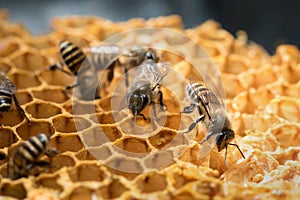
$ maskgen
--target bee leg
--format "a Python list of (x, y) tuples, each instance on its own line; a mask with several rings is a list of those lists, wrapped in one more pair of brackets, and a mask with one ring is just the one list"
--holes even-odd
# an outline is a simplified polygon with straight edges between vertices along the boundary
[(114, 69), (116, 65), (116, 62), (112, 62), (107, 68), (108, 70), (107, 79), (110, 84), (113, 79), (114, 77)]
[(237, 144), (231, 143), (228, 144), (236, 147), (237, 147), (237, 148), (241, 154), (244, 159), (245, 159), (245, 156), (244, 155)]
[(19, 113), (20, 111), (21, 113), (26, 119), (30, 124), (30, 121), (26, 114), (25, 113), (25, 112), (19, 104), (19, 103), (14, 93), (13, 96), (12, 94), (16, 107), (18, 111), (19, 109)]
[(125, 82), (127, 89), (129, 86), (129, 79), (128, 70), (127, 66), (124, 67), (125, 78)]
[(49, 70), (53, 71), (56, 70), (60, 70), (62, 72), (67, 74), (71, 76), (72, 74), (72, 73), (64, 69), (63, 68), (63, 63), (61, 62), (57, 62), (55, 63), (49, 67)]
[(48, 161), (42, 160), (43, 161), (38, 161), (34, 164), (37, 166), (41, 167), (46, 168), (50, 166), (50, 163)]
[(158, 91), (159, 99), (160, 107), (162, 111), (165, 111), (166, 109), (166, 107), (163, 102), (163, 93), (160, 91)]
[(187, 133), (193, 130), (197, 124), (203, 120), (205, 116), (206, 115), (201, 115), (201, 116), (191, 123), (189, 127), (188, 126), (188, 130), (185, 130), (181, 132), (183, 133)]
[(46, 156), (51, 158), (52, 157), (53, 157), (58, 154), (61, 153), (55, 148), (50, 148), (52, 149), (48, 149), (45, 153)]
[[(148, 120), (147, 119), (144, 115), (145, 114), (140, 114), (142, 113), (138, 114), (138, 116), (142, 116), (144, 121)], [(133, 118), (132, 124), (135, 125), (136, 123), (136, 119), (137, 115), (134, 115), (134, 120)]]
[[(45, 172), (46, 170), (47, 169), (51, 167), (50, 163), (49, 161), (41, 160), (36, 162), (35, 162), (33, 167), (31, 168), (35, 169), (34, 174), (32, 171), (30, 174), (35, 175), (33, 176), (38, 176), (40, 174)], [(27, 174), (29, 174), (30, 173), (28, 172)], [(34, 167), (36, 168), (33, 168)]]
[(200, 116), (204, 114), (202, 112), (200, 106), (200, 105), (197, 105), (197, 109)]
[(49, 70), (53, 71), (56, 70), (61, 70), (63, 65), (61, 62), (57, 62), (49, 66)]
[(67, 85), (66, 90), (69, 90), (79, 86), (80, 84), (78, 82), (73, 85), (68, 86)]
[(35, 163), (31, 163), (27, 165), (25, 169), (28, 173), (32, 168), (35, 168), (33, 167), (37, 164)]
[(55, 148), (50, 148), (52, 149), (48, 149), (45, 153), (45, 155), (49, 158), (48, 167), (51, 169), (49, 169), (51, 173), (52, 169), (50, 168), (54, 167), (52, 164), (52, 158), (58, 154), (61, 153)]
[(196, 104), (192, 104), (183, 108), (183, 111), (179, 112), (182, 113), (189, 113), (193, 112), (194, 108), (195, 110)]
[(144, 114), (140, 113), (139, 116), (142, 116), (144, 121), (148, 120), (147, 119)]

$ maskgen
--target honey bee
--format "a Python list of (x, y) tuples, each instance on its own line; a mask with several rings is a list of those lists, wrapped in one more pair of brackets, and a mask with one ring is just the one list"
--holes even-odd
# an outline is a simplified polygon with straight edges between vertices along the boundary
[(134, 117), (134, 122), (136, 121), (136, 117), (139, 115), (146, 119), (144, 115), (141, 113), (144, 108), (149, 105), (153, 105), (152, 106), (154, 112), (154, 116), (157, 118), (154, 104), (158, 102), (162, 111), (166, 110), (163, 101), (163, 94), (160, 89), (160, 85), (162, 80), (167, 74), (171, 66), (170, 62), (155, 63), (153, 59), (152, 62), (149, 58), (149, 60), (145, 60), (142, 64), (137, 67), (136, 74), (131, 85), (128, 90), (126, 96), (128, 106), (129, 110), (133, 113)]
[(44, 161), (40, 161), (39, 158), (44, 154), (48, 156), (48, 157), (52, 157), (56, 155), (58, 153), (55, 148), (47, 150), (48, 149), (46, 149), (49, 142), (50, 138), (49, 136), (43, 133), (30, 137), (28, 141), (26, 141), (19, 146), (17, 148), (12, 156), (9, 156), (8, 165), (8, 175), (12, 180), (27, 176), (30, 174), (30, 170), (31, 170), (36, 166), (49, 166), (49, 163)]
[[(107, 65), (107, 72), (108, 70), (107, 79), (108, 83), (112, 82), (114, 75), (114, 70), (117, 65), (124, 66), (124, 71), (126, 75), (129, 68), (138, 66), (142, 61), (149, 59), (153, 60), (157, 60), (158, 58), (155, 51), (151, 49), (148, 50), (139, 48), (133, 49), (129, 51), (122, 50), (120, 47), (113, 45), (103, 45), (99, 46), (91, 47), (85, 51), (89, 53), (88, 57), (79, 47), (72, 43), (68, 41), (61, 41), (59, 47), (59, 51), (64, 63), (58, 62), (51, 66), (50, 67), (51, 70), (59, 69), (65, 73), (70, 74), (77, 76), (77, 83), (71, 86), (68, 86), (67, 89), (71, 89), (78, 86), (80, 87), (81, 98), (85, 100), (90, 100), (96, 98), (100, 98), (98, 83), (97, 72), (104, 69)], [(69, 71), (63, 68), (63, 63), (68, 67)], [(122, 63), (120, 60), (120, 56), (124, 58)], [(128, 85), (128, 77), (126, 80), (126, 85)], [(96, 96), (92, 95), (96, 92)]]
[(91, 65), (95, 67), (97, 71), (102, 70), (107, 66), (108, 73), (107, 76), (107, 80), (109, 83), (113, 80), (114, 74), (114, 69), (116, 65), (120, 65), (120, 63), (118, 57), (122, 52), (120, 47), (113, 45), (102, 45), (100, 46), (96, 46), (88, 48), (89, 56), (89, 58)]
[[(133, 47), (128, 50), (122, 49), (118, 46), (114, 45), (101, 45), (99, 46), (94, 46), (87, 49), (87, 52), (89, 52), (89, 60), (91, 64), (95, 67), (97, 71), (102, 70), (107, 66), (108, 73), (107, 78), (108, 84), (112, 81), (114, 77), (114, 71), (117, 66), (123, 67), (125, 75), (127, 75), (128, 70), (134, 67), (139, 66), (142, 62), (147, 61), (153, 61), (157, 62), (159, 58), (155, 50), (150, 48), (145, 48)], [(126, 84), (128, 87), (128, 76), (126, 80)]]
[(6, 113), (10, 110), (12, 102), (13, 99), (15, 104), (15, 105), (18, 111), (26, 118), (28, 122), (30, 122), (29, 118), (26, 116), (25, 112), (21, 107), (15, 95), (17, 88), (15, 84), (6, 76), (5, 72), (4, 72), (0, 70), (0, 111), (4, 113)]
[[(80, 98), (84, 100), (91, 100), (95, 99), (100, 98), (100, 95), (98, 85), (97, 71), (90, 63), (86, 58), (87, 58), (82, 49), (77, 46), (69, 41), (61, 41), (59, 45), (59, 49), (61, 57), (63, 62), (58, 62), (51, 66), (50, 65), (50, 70), (55, 70), (57, 69), (61, 71), (70, 75), (72, 74), (77, 77), (77, 82), (73, 85), (67, 87), (66, 89), (71, 89), (75, 87), (79, 87), (80, 94)], [(69, 72), (63, 68), (64, 64), (68, 67)]]
[(214, 93), (201, 83), (190, 83), (185, 87), (186, 95), (191, 104), (185, 107), (181, 113), (192, 113), (196, 107), (200, 116), (190, 124), (187, 130), (182, 131), (183, 133), (187, 133), (191, 131), (199, 122), (203, 122), (208, 132), (204, 140), (200, 142), (201, 146), (199, 158), (204, 158), (212, 149), (216, 144), (219, 152), (225, 148), (225, 155), (224, 164), (226, 164), (227, 150), (227, 146), (230, 145), (234, 146), (238, 149), (244, 159), (245, 157), (237, 144), (231, 143), (235, 135), (234, 131), (230, 127), (230, 122), (225, 112), (225, 107), (223, 103), (219, 101), (219, 100)]
[(89, 52), (88, 58), (91, 65), (95, 67), (97, 71), (102, 70), (107, 66), (106, 70), (108, 71), (107, 76), (107, 80), (109, 84), (114, 78), (114, 73), (116, 66), (120, 66), (124, 68), (124, 73), (126, 77), (125, 82), (127, 88), (129, 84), (128, 77), (128, 70), (138, 66), (143, 62), (151, 61), (158, 62), (159, 57), (154, 49), (148, 48), (139, 48), (138, 46), (132, 47), (129, 49), (123, 49), (118, 46), (114, 45), (99, 45), (101, 46), (96, 46), (88, 48), (87, 52)]

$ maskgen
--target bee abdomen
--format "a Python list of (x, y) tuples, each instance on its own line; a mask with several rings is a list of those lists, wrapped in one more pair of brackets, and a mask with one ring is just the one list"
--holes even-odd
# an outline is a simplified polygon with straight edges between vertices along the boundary
[(14, 157), (14, 164), (21, 168), (33, 163), (43, 154), (49, 141), (49, 137), (45, 134), (39, 134), (37, 135), (32, 137), (18, 148)]
[(9, 110), (11, 106), (12, 102), (12, 95), (7, 93), (1, 92), (0, 93), (0, 111), (4, 113), (7, 113)]
[(116, 61), (115, 55), (103, 54), (91, 54), (91, 61), (92, 65), (96, 67), (96, 69), (104, 69), (105, 67), (109, 67), (112, 63)]
[(40, 134), (38, 135), (34, 136), (36, 137), (31, 137), (29, 140), (30, 144), (37, 150), (39, 151), (37, 152), (41, 152), (46, 149), (46, 147), (49, 141), (49, 137), (45, 134)]
[(190, 100), (194, 103), (198, 103), (199, 101), (199, 96), (202, 96), (200, 95), (204, 93), (208, 93), (210, 92), (203, 84), (199, 83), (195, 83), (191, 84), (188, 84), (186, 87), (186, 94)]
[(76, 76), (78, 72), (81, 65), (85, 59), (86, 57), (82, 50), (80, 48), (68, 41), (62, 41), (59, 46), (60, 46), (60, 52), (63, 59), (65, 63), (73, 74), (74, 73)]

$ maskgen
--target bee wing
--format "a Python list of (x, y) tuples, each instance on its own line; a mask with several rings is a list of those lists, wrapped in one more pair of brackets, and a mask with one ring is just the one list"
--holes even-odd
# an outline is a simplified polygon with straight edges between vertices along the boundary
[(84, 48), (84, 51), (88, 53), (103, 54), (101, 53), (106, 54), (118, 54), (123, 52), (121, 48), (115, 45), (102, 44), (98, 46), (93, 46), (86, 48)]
[(14, 94), (17, 90), (17, 88), (15, 84), (6, 76), (5, 72), (1, 71), (0, 72), (0, 91), (3, 92), (11, 94)]
[(217, 134), (209, 133), (211, 134), (208, 134), (204, 140), (200, 142), (201, 148), (200, 146), (199, 155), (200, 158), (204, 158), (214, 147), (216, 143), (216, 140)]
[(214, 118), (217, 112), (221, 109), (223, 110), (223, 106), (219, 99), (216, 96), (212, 90), (206, 86), (206, 88), (211, 92), (200, 92), (196, 89), (194, 89), (193, 84), (196, 83), (201, 83), (197, 81), (196, 81), (194, 77), (193, 76), (189, 77), (189, 84), (191, 89), (193, 89), (193, 93), (196, 94), (199, 103), (201, 102), (202, 105), (206, 105), (204, 107), (206, 111), (210, 118)]
[(159, 84), (162, 80), (167, 74), (169, 72), (172, 65), (168, 62), (157, 63), (151, 62), (145, 62), (138, 66), (136, 73), (137, 74), (136, 77), (138, 80), (144, 79), (150, 82), (154, 85)]
[(223, 88), (217, 87), (213, 80), (212, 79), (212, 78), (207, 75), (204, 75), (204, 77), (205, 83), (207, 88), (215, 94), (215, 96), (220, 103), (222, 107), (223, 110), (225, 110), (225, 105), (224, 101), (225, 97), (225, 90), (224, 92)]
[(122, 54), (128, 54), (128, 52), (124, 50), (123, 51), (120, 47), (113, 45), (101, 45), (97, 46), (93, 46), (88, 48), (86, 48), (84, 50), (87, 54), (87, 56), (90, 62), (96, 69), (101, 70), (105, 69), (106, 67), (110, 66), (110, 64), (117, 60)]

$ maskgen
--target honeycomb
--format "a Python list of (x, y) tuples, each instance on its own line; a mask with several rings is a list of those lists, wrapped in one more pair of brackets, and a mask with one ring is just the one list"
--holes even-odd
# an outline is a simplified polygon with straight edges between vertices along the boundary
[[(31, 122), (29, 123), (14, 107), (6, 114), (1, 113), (0, 150), (6, 154), (22, 142), (39, 133), (45, 133), (51, 136), (49, 148), (55, 147), (60, 153), (51, 159), (51, 167), (42, 170), (39, 174), (12, 180), (7, 177), (7, 161), (2, 159), (0, 168), (1, 180), (0, 195), (10, 199), (170, 199), (297, 199), (300, 195), (299, 189), (300, 165), (300, 53), (298, 48), (292, 45), (284, 45), (278, 46), (274, 55), (270, 55), (259, 45), (248, 40), (246, 32), (240, 31), (235, 37), (222, 28), (217, 22), (209, 20), (194, 28), (184, 29), (183, 23), (180, 17), (175, 15), (150, 19), (132, 19), (126, 22), (117, 23), (97, 17), (91, 16), (82, 17), (74, 16), (54, 18), (51, 23), (52, 30), (49, 34), (34, 36), (21, 24), (10, 22), (8, 10), (0, 10), (0, 67), (16, 85), (18, 89), (16, 96)], [(227, 162), (224, 166), (224, 152), (218, 152), (215, 147), (209, 155), (202, 159), (198, 158), (199, 150), (199, 142), (203, 137), (204, 132), (201, 126), (194, 130), (196, 137), (190, 138), (178, 132), (178, 123), (181, 118), (179, 104), (171, 95), (166, 95), (165, 102), (168, 108), (164, 126), (156, 133), (148, 137), (137, 137), (123, 132), (119, 124), (127, 125), (132, 119), (121, 113), (121, 121), (115, 122), (111, 105), (111, 97), (107, 96), (99, 100), (91, 101), (73, 100), (70, 92), (66, 92), (65, 87), (74, 83), (74, 78), (59, 71), (49, 71), (47, 66), (60, 59), (56, 45), (62, 40), (68, 40), (81, 47), (86, 47), (100, 42), (119, 32), (141, 27), (161, 27), (173, 29), (182, 33), (195, 41), (204, 48), (211, 57), (220, 71), (226, 94), (226, 109), (236, 135), (234, 142), (239, 145), (247, 159), (243, 159), (236, 148), (228, 148)], [(167, 57), (181, 73), (188, 74), (188, 62), (177, 56)], [(192, 121), (186, 117), (186, 126)], [(148, 123), (139, 119), (136, 123)], [(124, 156), (123, 151), (129, 152)], [(76, 113), (71, 112), (76, 108)]]

